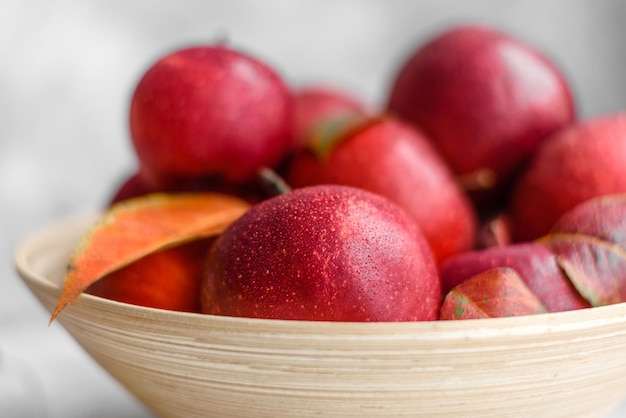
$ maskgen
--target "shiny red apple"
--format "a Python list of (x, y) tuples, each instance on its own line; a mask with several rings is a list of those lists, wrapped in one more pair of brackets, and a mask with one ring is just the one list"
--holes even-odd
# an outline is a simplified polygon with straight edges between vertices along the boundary
[(332, 185), (323, 185), (299, 189), (269, 199), (254, 206), (220, 235), (210, 252), (202, 288), (202, 309), (204, 313), (243, 317), (361, 322), (366, 321), (412, 321), (437, 319), (441, 300), (440, 284), (432, 252), (417, 225), (401, 208), (379, 195), (352, 187)]
[[(456, 181), (452, 172), (422, 132), (410, 125), (392, 117), (383, 116), (364, 120), (357, 118), (357, 123), (347, 123), (347, 130), (331, 131), (330, 137), (315, 137), (319, 142), (313, 142), (308, 149), (303, 149), (292, 158), (284, 176), (289, 185), (296, 188), (318, 184), (339, 184), (362, 188), (382, 195), (404, 208), (419, 225), (431, 246), (438, 262), (452, 255), (471, 249), (475, 244), (477, 223), (473, 206)], [(324, 131), (324, 126), (318, 126)]]
[(266, 63), (247, 54), (219, 44), (195, 46), (174, 51), (162, 57), (147, 70), (137, 85), (131, 100), (130, 113), (130, 125), (132, 140), (142, 170), (157, 179), (183, 177), (203, 177), (217, 175), (229, 181), (249, 181), (262, 166), (275, 167), (293, 145), (292, 130), (293, 106), (291, 92), (277, 72)]
[(434, 142), (453, 168), (467, 183), (480, 190), (471, 194), (481, 206), (491, 208), (504, 199), (509, 181), (524, 162), (550, 134), (575, 120), (575, 108), (572, 94), (563, 74), (550, 59), (528, 43), (496, 29), (477, 25), (459, 25), (445, 30), (417, 47), (399, 69), (393, 80), (387, 108), (398, 116), (419, 126)]

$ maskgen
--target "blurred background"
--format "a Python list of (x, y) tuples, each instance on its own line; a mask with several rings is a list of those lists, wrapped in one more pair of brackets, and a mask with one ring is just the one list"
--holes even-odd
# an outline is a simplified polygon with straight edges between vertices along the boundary
[[(233, 0), (123, 1), (2, 0), (0, 7), (0, 415), (4, 416), (2, 398), (8, 374), (30, 386), (28, 402), (45, 407), (32, 416), (64, 417), (151, 417), (150, 413), (91, 361), (57, 323), (48, 328), (48, 315), (16, 276), (12, 258), (15, 247), (31, 233), (53, 221), (102, 207), (118, 184), (135, 169), (135, 160), (128, 135), (127, 114), (130, 95), (140, 76), (157, 57), (180, 46), (223, 40), (270, 63), (292, 85), (325, 82), (344, 87), (375, 107), (383, 105), (392, 76), (407, 54), (430, 35), (450, 24), (481, 21), (528, 41), (552, 58), (567, 76), (576, 96), (579, 112), (582, 118), (626, 110), (626, 25), (626, 3), (621, 0), (576, 0), (510, 1), (486, 0)], [(625, 416), (626, 405), (611, 416)]]

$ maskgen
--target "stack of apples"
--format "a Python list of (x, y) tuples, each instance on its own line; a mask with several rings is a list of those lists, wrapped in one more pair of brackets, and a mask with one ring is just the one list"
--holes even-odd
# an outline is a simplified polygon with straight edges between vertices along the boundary
[(130, 132), (139, 167), (110, 197), (111, 208), (158, 193), (171, 196), (208, 193), (237, 197), (250, 207), (216, 236), (188, 239), (182, 244), (161, 249), (94, 279), (87, 291), (105, 297), (153, 307), (232, 316), (327, 321), (410, 321), (511, 316), (578, 309), (626, 301), (626, 196), (626, 130), (626, 112), (580, 120), (574, 97), (563, 72), (545, 54), (522, 40), (494, 28), (471, 24), (449, 27), (415, 46), (391, 78), (384, 102), (374, 106), (334, 84), (291, 85), (265, 61), (225, 44), (199, 45), (173, 51), (157, 60), (140, 78), (130, 104)]

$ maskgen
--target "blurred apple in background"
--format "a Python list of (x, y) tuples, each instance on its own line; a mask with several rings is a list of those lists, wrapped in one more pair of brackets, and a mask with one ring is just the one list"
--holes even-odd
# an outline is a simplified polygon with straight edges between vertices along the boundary
[(571, 91), (561, 71), (535, 48), (522, 41), (497, 30), (483, 26), (461, 25), (443, 31), (415, 49), (400, 67), (392, 82), (388, 100), (389, 111), (421, 128), (431, 138), (454, 170), (459, 176), (483, 211), (492, 210), (494, 206), (501, 206), (506, 197), (510, 180), (525, 161), (550, 134), (575, 120), (575, 107)]
[(177, 50), (162, 57), (145, 72), (135, 89), (130, 105), (130, 125), (132, 140), (142, 171), (155, 183), (172, 178), (218, 176), (228, 181), (243, 182), (251, 180), (262, 166), (275, 167), (293, 146), (292, 128), (293, 102), (290, 90), (277, 72), (267, 64), (245, 53), (218, 44), (196, 46)]
[(355, 94), (336, 86), (318, 84), (301, 86), (294, 90), (294, 134), (297, 146), (304, 146), (311, 131), (318, 124), (329, 118), (351, 117), (355, 115), (365, 115), (367, 111), (367, 107), (361, 98)]
[(556, 133), (540, 148), (519, 179), (512, 192), (511, 211), (514, 239), (519, 240), (531, 240), (548, 233), (557, 219), (574, 206), (593, 197), (615, 193), (626, 192), (626, 113), (598, 117), (578, 123)]
[[(438, 262), (452, 255), (473, 248), (476, 236), (476, 215), (470, 201), (459, 187), (450, 169), (425, 136), (416, 128), (395, 118), (383, 116), (379, 118), (358, 118), (354, 121), (342, 120), (345, 125), (345, 130), (335, 128), (327, 131), (323, 124), (316, 127), (322, 132), (322, 136), (314, 137), (308, 148), (302, 150), (292, 158), (284, 176), (289, 185), (296, 188), (318, 184), (339, 184), (362, 188), (382, 195), (404, 208), (420, 226), (432, 249)], [(326, 122), (334, 125), (335, 121)]]
[(194, 177), (173, 177), (163, 178), (156, 182), (151, 178), (141, 171), (137, 171), (126, 177), (112, 189), (107, 204), (109, 205), (127, 199), (157, 192), (172, 193), (205, 192), (215, 192), (229, 194), (242, 198), (251, 203), (255, 203), (269, 196), (264, 186), (260, 177), (244, 182), (236, 182), (228, 181), (218, 176)]
[(110, 195), (107, 201), (107, 205), (111, 205), (118, 202), (131, 198), (148, 194), (155, 191), (147, 182), (142, 175), (141, 172), (135, 172), (130, 175), (125, 177), (119, 184), (116, 184), (109, 194)]
[(235, 316), (306, 320), (351, 321), (409, 321), (438, 319), (441, 298), (440, 284), (432, 252), (417, 225), (401, 208), (379, 195), (352, 187), (333, 185), (322, 185), (298, 189), (261, 202), (228, 227), (216, 241), (210, 253), (202, 290), (202, 308), (205, 313)]

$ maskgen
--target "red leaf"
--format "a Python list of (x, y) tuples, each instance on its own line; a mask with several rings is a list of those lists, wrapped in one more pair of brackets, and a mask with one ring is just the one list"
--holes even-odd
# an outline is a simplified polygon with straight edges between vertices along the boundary
[(551, 232), (557, 232), (576, 233), (596, 237), (626, 249), (626, 194), (614, 194), (612, 195), (606, 195), (588, 200), (576, 206), (564, 214), (554, 225)]
[(440, 318), (444, 320), (475, 319), (494, 317), (506, 317), (537, 314), (547, 312), (546, 308), (536, 296), (531, 292), (517, 272), (510, 268), (503, 267), (492, 269), (476, 275), (460, 284), (450, 291), (446, 296), (442, 305)]
[(626, 301), (626, 252), (624, 248), (599, 238), (587, 235), (574, 233), (552, 233), (541, 239), (542, 243), (550, 248), (557, 257), (557, 261), (578, 291), (594, 306), (599, 306)]

